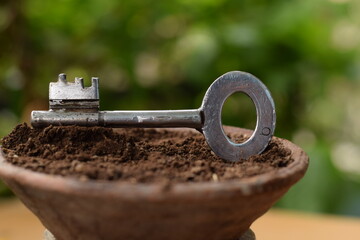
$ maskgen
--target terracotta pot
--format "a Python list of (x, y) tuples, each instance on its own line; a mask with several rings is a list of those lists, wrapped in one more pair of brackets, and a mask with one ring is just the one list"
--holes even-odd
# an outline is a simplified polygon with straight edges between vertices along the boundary
[[(262, 215), (295, 183), (304, 175), (308, 165), (308, 157), (300, 148), (288, 141), (281, 139), (282, 143), (292, 151), (294, 161), (286, 167), (263, 174), (245, 179), (222, 182), (182, 183), (174, 184), (170, 189), (160, 184), (135, 184), (116, 182), (81, 181), (58, 176), (54, 176), (38, 173), (14, 166), (6, 162), (3, 156), (0, 156), (0, 176), (4, 181), (23, 202), (41, 221), (45, 227), (53, 233), (57, 240), (85, 239), (90, 240), (109, 239), (185, 240), (189, 239), (200, 240), (231, 240), (236, 239), (248, 230), (253, 221)], [(252, 133), (247, 130), (230, 127), (226, 130), (240, 133)]]

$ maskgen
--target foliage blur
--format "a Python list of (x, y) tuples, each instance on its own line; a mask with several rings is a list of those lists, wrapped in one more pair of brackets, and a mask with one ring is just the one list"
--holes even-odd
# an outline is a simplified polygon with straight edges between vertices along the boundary
[[(90, 76), (98, 76), (101, 80), (101, 109), (175, 109), (199, 107), (204, 93), (213, 80), (227, 71), (238, 70), (250, 72), (262, 80), (272, 92), (277, 108), (277, 136), (292, 140), (306, 150), (312, 161), (306, 176), (278, 203), (278, 207), (360, 216), (360, 74), (360, 14), (360, 0), (276, 0), (272, 1), (256, 0), (180, 0), (166, 1), (144, 0), (87, 0), (49, 0), (2, 0), (0, 6), (0, 137), (6, 135), (19, 122), (28, 120), (31, 109), (47, 109), (48, 82), (57, 80), (57, 73), (66, 72), (69, 80), (77, 76), (83, 76), (89, 85)], [(228, 99), (224, 107), (223, 120), (225, 124), (254, 128), (256, 119), (252, 103), (245, 97), (237, 95)], [(7, 189), (0, 185), (0, 191)]]

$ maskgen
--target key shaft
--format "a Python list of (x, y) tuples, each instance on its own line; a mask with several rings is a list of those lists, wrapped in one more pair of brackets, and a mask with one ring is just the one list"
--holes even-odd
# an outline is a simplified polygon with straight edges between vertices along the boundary
[(68, 125), (91, 126), (118, 127), (153, 127), (157, 128), (168, 127), (184, 127), (200, 129), (202, 128), (201, 109), (192, 109), (190, 110), (170, 110), (148, 111), (110, 111), (88, 112), (57, 111), (33, 111), (31, 117), (32, 121), (31, 122), (32, 126), (37, 127), (44, 127), (50, 125)]

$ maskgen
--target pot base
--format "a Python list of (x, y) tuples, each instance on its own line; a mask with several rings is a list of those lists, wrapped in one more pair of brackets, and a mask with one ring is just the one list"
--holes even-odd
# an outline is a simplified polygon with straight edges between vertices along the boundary
[[(251, 229), (248, 229), (241, 237), (236, 240), (256, 240), (256, 237), (254, 233)], [(44, 240), (56, 240), (56, 239), (51, 232), (46, 229), (45, 228), (44, 235)]]

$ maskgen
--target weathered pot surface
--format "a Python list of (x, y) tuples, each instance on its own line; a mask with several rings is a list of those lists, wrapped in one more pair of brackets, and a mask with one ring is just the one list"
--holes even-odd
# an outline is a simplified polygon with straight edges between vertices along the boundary
[[(17, 167), (7, 162), (0, 153), (0, 176), (4, 181), (23, 202), (41, 221), (45, 227), (51, 231), (58, 240), (84, 239), (88, 240), (109, 239), (138, 239), (157, 240), (161, 239), (176, 240), (194, 239), (199, 240), (232, 240), (238, 238), (249, 228), (253, 221), (262, 215), (295, 183), (305, 174), (308, 164), (308, 156), (300, 148), (288, 141), (281, 139), (283, 145), (291, 150), (294, 161), (287, 166), (267, 173), (245, 179), (222, 182), (180, 183), (167, 187), (161, 184), (135, 184), (120, 182), (85, 181), (43, 174)], [(227, 127), (227, 131), (250, 134), (249, 130), (231, 127)]]

